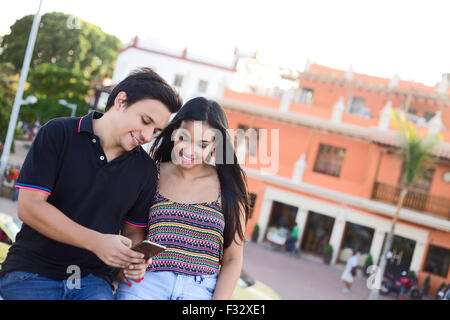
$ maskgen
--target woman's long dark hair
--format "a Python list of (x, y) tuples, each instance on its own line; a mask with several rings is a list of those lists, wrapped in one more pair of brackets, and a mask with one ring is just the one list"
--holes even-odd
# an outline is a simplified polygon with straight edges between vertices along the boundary
[(181, 127), (182, 121), (192, 120), (197, 121), (205, 121), (208, 125), (217, 130), (222, 134), (222, 139), (223, 143), (216, 145), (216, 154), (222, 156), (222, 161), (217, 161), (215, 166), (218, 174), (221, 189), (222, 211), (225, 219), (224, 240), (224, 248), (227, 248), (235, 239), (236, 231), (241, 242), (245, 242), (244, 227), (241, 222), (241, 218), (244, 213), (246, 224), (249, 216), (249, 200), (247, 190), (247, 182), (246, 175), (238, 163), (228, 131), (228, 121), (225, 113), (223, 109), (217, 102), (202, 97), (198, 97), (188, 101), (180, 110), (156, 138), (150, 150), (150, 154), (154, 160), (161, 163), (172, 160), (171, 155), (174, 145), (172, 138), (173, 131)]

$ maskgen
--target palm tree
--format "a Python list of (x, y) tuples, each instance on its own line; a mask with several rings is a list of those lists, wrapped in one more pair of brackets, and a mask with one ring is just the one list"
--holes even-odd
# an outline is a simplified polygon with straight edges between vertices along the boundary
[(425, 138), (420, 134), (413, 124), (407, 121), (404, 113), (398, 113), (393, 110), (393, 117), (395, 122), (399, 128), (402, 138), (402, 145), (400, 149), (400, 154), (404, 157), (403, 176), (403, 181), (401, 181), (401, 191), (392, 222), (390, 231), (388, 235), (383, 248), (376, 280), (377, 284), (370, 292), (369, 300), (377, 300), (379, 295), (379, 289), (385, 270), (387, 262), (387, 256), (391, 248), (393, 240), (395, 227), (397, 223), (400, 211), (402, 207), (409, 188), (416, 178), (421, 176), (425, 168), (425, 164), (431, 162), (434, 157), (430, 151), (439, 143), (440, 139), (439, 134), (435, 134), (429, 133)]

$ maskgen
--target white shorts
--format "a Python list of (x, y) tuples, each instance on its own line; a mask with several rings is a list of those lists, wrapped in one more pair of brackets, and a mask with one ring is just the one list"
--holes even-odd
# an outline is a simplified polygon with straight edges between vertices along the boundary
[(351, 283), (353, 282), (353, 277), (350, 272), (346, 271), (345, 270), (341, 277), (341, 281), (342, 280), (346, 282)]
[(116, 291), (116, 300), (211, 300), (214, 293), (219, 273), (212, 275), (201, 275), (197, 276), (193, 275), (178, 274), (170, 271), (147, 271), (144, 278), (140, 283), (132, 281), (132, 288), (124, 283), (120, 282)]

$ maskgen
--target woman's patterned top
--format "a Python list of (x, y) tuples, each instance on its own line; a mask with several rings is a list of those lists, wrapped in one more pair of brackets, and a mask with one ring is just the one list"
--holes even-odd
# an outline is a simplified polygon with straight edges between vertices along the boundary
[(225, 222), (220, 203), (220, 191), (217, 201), (193, 204), (179, 203), (166, 198), (159, 193), (160, 165), (157, 162), (158, 178), (154, 202), (149, 211), (148, 232), (147, 239), (167, 247), (165, 251), (154, 256), (151, 264), (147, 270), (152, 271), (169, 271), (191, 275), (209, 275), (219, 272), (223, 256), (223, 234)]

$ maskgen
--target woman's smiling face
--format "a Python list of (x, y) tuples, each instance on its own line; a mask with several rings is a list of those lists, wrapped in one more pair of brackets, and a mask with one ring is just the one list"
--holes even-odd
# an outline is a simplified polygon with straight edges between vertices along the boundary
[(172, 151), (172, 161), (176, 164), (188, 168), (201, 164), (212, 164), (208, 156), (214, 152), (216, 130), (209, 125), (204, 121), (187, 120), (182, 122), (179, 128), (173, 131), (172, 138), (174, 142), (174, 147)]

